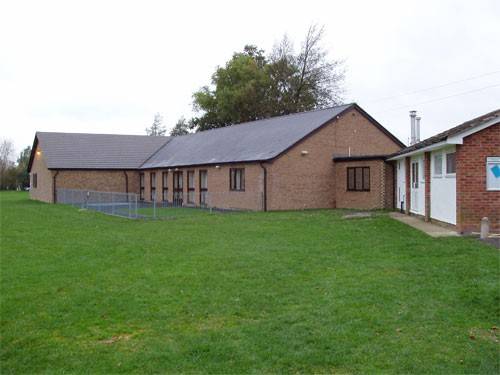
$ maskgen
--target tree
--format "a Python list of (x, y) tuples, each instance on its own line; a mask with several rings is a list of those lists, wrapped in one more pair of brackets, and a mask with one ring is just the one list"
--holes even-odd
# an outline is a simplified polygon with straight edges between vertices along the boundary
[(341, 104), (342, 100), (342, 85), (344, 78), (341, 61), (328, 59), (327, 52), (321, 46), (321, 40), (324, 34), (323, 29), (313, 25), (309, 29), (299, 52), (295, 53), (292, 41), (285, 35), (281, 42), (275, 46), (269, 56), (255, 46), (247, 45), (242, 52), (234, 54), (224, 67), (218, 67), (211, 80), (212, 86), (205, 86), (193, 94), (194, 111), (200, 112), (201, 116), (193, 118), (190, 123), (197, 131), (226, 126), (232, 124), (280, 115), (299, 112)]
[(230, 124), (254, 120), (267, 117), (268, 113), (262, 110), (269, 84), (265, 69), (266, 61), (263, 51), (254, 46), (246, 45), (243, 52), (234, 54), (224, 67), (219, 67), (213, 75), (212, 80), (213, 89), (206, 86), (193, 94), (195, 111), (204, 113), (199, 117), (195, 117), (192, 121), (192, 127), (202, 130), (226, 126)]
[(187, 120), (183, 117), (181, 117), (177, 122), (173, 129), (171, 130), (170, 135), (171, 136), (179, 136), (188, 134), (189, 132), (190, 125)]
[(296, 58), (296, 66), (300, 70), (293, 81), (294, 85), (293, 89), (295, 110), (299, 111), (312, 109), (318, 107), (341, 104), (342, 100), (342, 92), (341, 84), (344, 79), (344, 72), (341, 68), (342, 62), (338, 61), (329, 61), (327, 58), (327, 51), (320, 47), (320, 43), (324, 33), (324, 27), (318, 29), (316, 25), (312, 25), (308, 31), (300, 52)]
[(17, 176), (16, 178), (17, 182), (17, 186), (24, 188), (30, 185), (28, 169), (29, 160), (31, 153), (31, 146), (27, 146), (19, 155), (17, 162)]
[(14, 166), (14, 162), (12, 160), (12, 155), (14, 150), (13, 143), (9, 140), (4, 139), (0, 144), (0, 189), (11, 189), (15, 187), (15, 173), (13, 173)]
[(161, 113), (156, 113), (154, 117), (154, 121), (150, 128), (146, 128), (146, 132), (148, 136), (161, 136), (165, 135), (166, 131), (166, 127), (162, 125), (163, 119), (163, 117), (159, 114)]

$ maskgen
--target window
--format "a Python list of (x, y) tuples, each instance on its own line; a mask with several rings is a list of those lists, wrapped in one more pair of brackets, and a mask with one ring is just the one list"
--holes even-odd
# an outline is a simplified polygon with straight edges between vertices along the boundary
[(412, 188), (417, 189), (418, 189), (419, 185), (419, 162), (412, 162), (411, 169), (412, 176), (411, 174), (411, 180)]
[(162, 200), (165, 202), (169, 201), (168, 200), (168, 172), (162, 172)]
[(156, 173), (152, 172), (150, 174), (150, 199), (151, 201), (156, 200)]
[(33, 173), (32, 176), (32, 188), (37, 188), (37, 173)]
[(187, 174), (188, 194), (188, 203), (193, 204), (194, 204), (195, 198), (195, 188), (194, 175), (194, 171), (188, 171)]
[(207, 171), (205, 170), (200, 170), (199, 173), (199, 179), (200, 199), (200, 205), (204, 205), (203, 206), (207, 205), (208, 186), (207, 179)]
[(487, 157), (486, 162), (487, 173), (486, 182), (486, 187), (488, 191), (500, 191), (500, 157)]
[(446, 154), (446, 173), (449, 174), (455, 174), (456, 172), (456, 153), (454, 152), (452, 153), (450, 153)]
[(173, 197), (174, 205), (182, 206), (183, 200), (183, 172), (178, 171), (180, 172), (174, 172), (173, 177)]
[(347, 191), (370, 191), (370, 167), (347, 167)]
[(145, 178), (144, 173), (140, 173), (140, 200), (144, 200), (144, 192), (145, 188), (144, 184), (145, 182)]
[(433, 168), (433, 173), (435, 177), (441, 177), (443, 168), (442, 161), (443, 160), (441, 152), (437, 154), (435, 154), (433, 160), (434, 163)]
[(230, 190), (235, 191), (244, 191), (245, 189), (245, 185), (244, 168), (231, 168), (230, 171)]

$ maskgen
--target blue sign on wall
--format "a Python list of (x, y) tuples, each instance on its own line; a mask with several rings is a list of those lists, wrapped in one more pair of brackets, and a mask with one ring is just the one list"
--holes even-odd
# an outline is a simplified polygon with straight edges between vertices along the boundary
[(487, 190), (500, 190), (500, 157), (487, 157), (486, 167), (487, 179), (486, 177)]

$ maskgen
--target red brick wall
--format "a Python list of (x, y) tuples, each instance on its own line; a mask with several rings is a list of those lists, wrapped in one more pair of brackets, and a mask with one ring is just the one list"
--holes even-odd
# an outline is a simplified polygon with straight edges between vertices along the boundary
[(497, 124), (465, 138), (463, 144), (458, 146), (456, 154), (457, 202), (457, 228), (459, 232), (478, 232), (480, 227), (480, 222), (481, 218), (487, 216), (491, 224), (491, 231), (500, 232), (500, 191), (486, 191), (486, 158), (489, 156), (500, 156), (500, 125)]

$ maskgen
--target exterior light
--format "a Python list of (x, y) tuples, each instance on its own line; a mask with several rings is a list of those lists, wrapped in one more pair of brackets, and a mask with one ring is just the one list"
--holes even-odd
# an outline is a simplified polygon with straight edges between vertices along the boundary
[(308, 155), (309, 152), (305, 150), (303, 150), (302, 152), (301, 150), (301, 155), (304, 156)]
[(221, 167), (218, 165), (216, 165), (215, 168), (218, 169)]
[(37, 156), (41, 155), (41, 151), (36, 151), (36, 155), (39, 155)]

